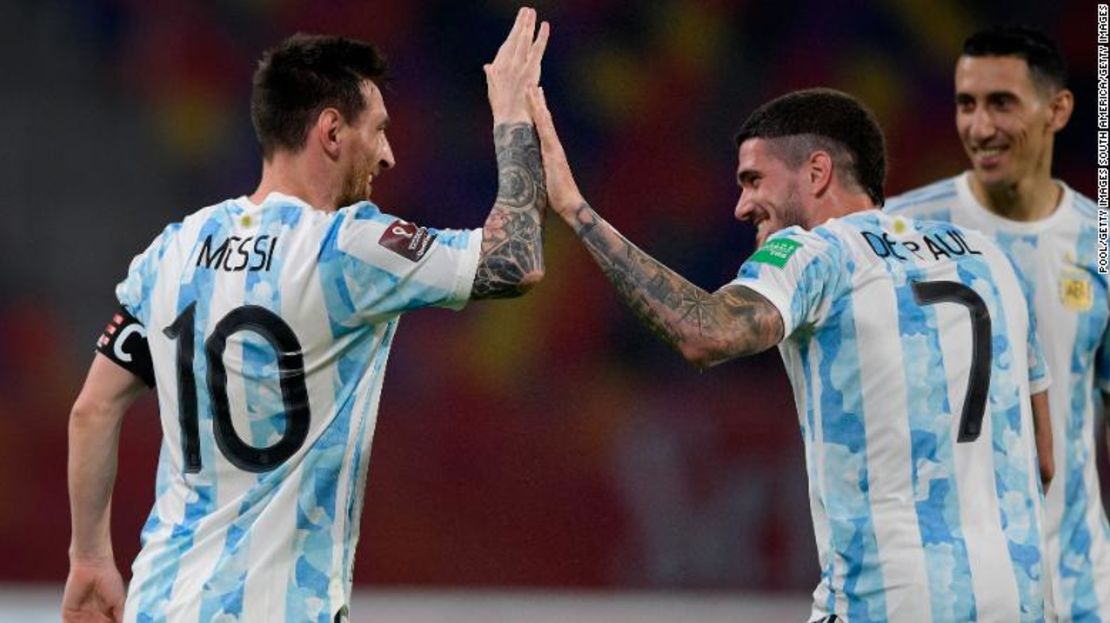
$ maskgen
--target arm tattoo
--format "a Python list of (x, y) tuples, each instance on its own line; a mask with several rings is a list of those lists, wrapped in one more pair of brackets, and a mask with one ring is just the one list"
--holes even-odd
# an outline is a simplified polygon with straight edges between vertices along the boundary
[(523, 294), (529, 282), (533, 282), (543, 271), (542, 239), (544, 215), (547, 197), (538, 137), (532, 123), (498, 124), (494, 130), (499, 182), (497, 198), (484, 226), (481, 256), (472, 290), (472, 298), (477, 299), (512, 297)]
[(578, 209), (572, 226), (623, 300), (652, 331), (671, 346), (683, 352), (685, 347), (693, 347), (706, 354), (707, 363), (715, 363), (735, 357), (759, 352), (779, 342), (783, 335), (782, 319), (777, 309), (758, 293), (741, 286), (728, 286), (711, 294), (691, 283), (632, 244), (607, 223), (584, 202)]

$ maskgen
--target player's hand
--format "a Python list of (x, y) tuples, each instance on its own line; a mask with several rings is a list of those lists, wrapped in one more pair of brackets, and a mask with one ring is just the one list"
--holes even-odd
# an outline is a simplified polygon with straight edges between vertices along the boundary
[(114, 561), (109, 559), (102, 561), (72, 561), (66, 583), (62, 603), (62, 619), (64, 623), (99, 623), (103, 622), (122, 623), (125, 597), (124, 583)]
[(527, 96), (532, 115), (541, 144), (541, 150), (545, 174), (549, 206), (570, 223), (574, 217), (576, 211), (585, 201), (576, 184), (565, 153), (555, 129), (542, 88), (530, 86)]
[(537, 85), (540, 77), (540, 65), (549, 35), (549, 24), (543, 21), (536, 34), (536, 13), (533, 8), (524, 7), (519, 10), (513, 27), (492, 62), (483, 66), (487, 81), (488, 95), (495, 125), (503, 123), (526, 123), (531, 121), (525, 92), (528, 87)]

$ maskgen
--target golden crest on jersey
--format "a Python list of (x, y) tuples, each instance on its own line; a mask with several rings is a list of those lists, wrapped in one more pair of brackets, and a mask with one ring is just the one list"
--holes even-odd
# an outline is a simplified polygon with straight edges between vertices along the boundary
[(1088, 275), (1084, 271), (1073, 268), (1063, 270), (1060, 276), (1059, 293), (1062, 304), (1068, 309), (1077, 312), (1083, 312), (1092, 309), (1094, 300), (1093, 286)]

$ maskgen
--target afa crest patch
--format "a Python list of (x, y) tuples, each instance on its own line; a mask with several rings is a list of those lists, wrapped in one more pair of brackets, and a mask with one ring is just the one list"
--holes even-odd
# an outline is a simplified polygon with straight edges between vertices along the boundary
[(1062, 304), (1071, 311), (1082, 312), (1090, 310), (1093, 306), (1094, 298), (1092, 284), (1088, 276), (1079, 271), (1068, 271), (1060, 277), (1059, 293)]

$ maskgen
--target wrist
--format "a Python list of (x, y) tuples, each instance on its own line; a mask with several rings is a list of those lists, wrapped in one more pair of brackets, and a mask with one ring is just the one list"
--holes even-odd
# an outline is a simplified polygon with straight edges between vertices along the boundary
[(69, 549), (68, 554), (71, 565), (79, 564), (92, 566), (109, 564), (115, 566), (114, 554), (111, 544), (93, 547), (78, 547), (72, 544)]
[(526, 113), (519, 113), (513, 114), (505, 113), (503, 114), (494, 114), (493, 116), (494, 126), (509, 124), (518, 124), (522, 123), (532, 125), (534, 125), (530, 115)]
[(551, 206), (568, 225), (575, 228), (579, 221), (578, 212), (580, 207), (586, 204), (584, 198), (579, 197), (574, 200), (556, 203), (552, 202)]

